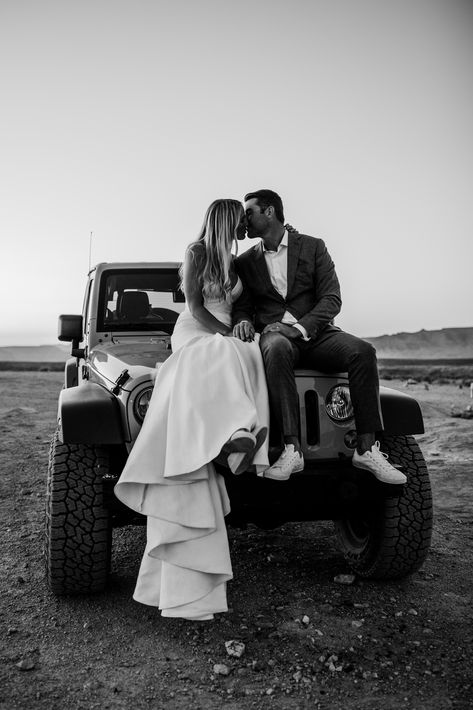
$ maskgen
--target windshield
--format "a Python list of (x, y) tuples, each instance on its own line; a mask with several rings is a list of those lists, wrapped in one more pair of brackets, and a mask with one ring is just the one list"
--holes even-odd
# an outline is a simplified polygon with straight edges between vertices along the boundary
[(100, 291), (97, 329), (104, 331), (116, 330), (125, 331), (151, 330), (172, 333), (175, 321), (185, 307), (184, 296), (179, 286), (179, 277), (177, 269), (164, 269), (144, 271), (143, 269), (131, 269), (126, 271), (107, 271), (102, 276)]

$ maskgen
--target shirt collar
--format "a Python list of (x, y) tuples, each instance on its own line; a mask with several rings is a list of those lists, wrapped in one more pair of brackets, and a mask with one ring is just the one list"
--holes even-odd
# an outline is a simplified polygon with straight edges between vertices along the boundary
[(271, 251), (266, 249), (262, 240), (261, 242), (261, 246), (263, 254), (275, 254), (279, 253), (283, 246), (284, 247), (288, 248), (288, 231), (285, 229), (282, 239), (276, 251)]

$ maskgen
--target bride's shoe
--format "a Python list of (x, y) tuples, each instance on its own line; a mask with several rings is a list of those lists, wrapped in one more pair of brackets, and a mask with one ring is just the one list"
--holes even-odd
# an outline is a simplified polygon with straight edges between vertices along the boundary
[[(236, 469), (240, 470), (241, 464), (245, 456), (253, 452), (257, 443), (256, 438), (252, 433), (245, 429), (240, 429), (235, 431), (227, 442), (223, 446), (220, 452), (214, 460), (217, 463), (224, 466), (228, 466), (233, 470), (232, 466)], [(231, 458), (232, 464), (229, 463)]]
[(256, 442), (255, 448), (253, 454), (253, 458), (256, 453), (261, 447), (264, 443), (266, 439), (268, 432), (268, 428), (264, 426), (254, 428), (251, 433), (255, 436)]
[(256, 445), (256, 438), (254, 434), (245, 429), (239, 429), (233, 433), (229, 440), (226, 442), (222, 448), (222, 452), (228, 454), (239, 452), (248, 452), (253, 450)]
[(234, 475), (239, 475), (243, 473), (247, 470), (250, 461), (252, 457), (252, 451), (248, 452), (237, 452), (230, 454), (227, 458), (227, 465), (228, 467)]
[(241, 452), (231, 453), (228, 457), (227, 462), (228, 466), (234, 475), (239, 475), (247, 471), (253, 460), (256, 453), (263, 444), (266, 438), (268, 429), (262, 425), (261, 427), (257, 427), (251, 432), (254, 437), (255, 441), (254, 447), (250, 450), (246, 452)]

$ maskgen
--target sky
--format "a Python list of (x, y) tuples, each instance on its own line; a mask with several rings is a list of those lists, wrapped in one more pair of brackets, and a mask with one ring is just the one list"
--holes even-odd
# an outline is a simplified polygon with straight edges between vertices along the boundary
[[(473, 325), (473, 2), (465, 0), (113, 0), (0, 0), (0, 235), (3, 255), (0, 266), (0, 345), (34, 345), (56, 343), (58, 313), (80, 313), (89, 263), (89, 241), (92, 232), (91, 261), (180, 261), (189, 242), (197, 236), (207, 206), (218, 197), (242, 198), (246, 192), (264, 188), (276, 190), (283, 198), (287, 220), (303, 233), (324, 238), (341, 282), (343, 305), (336, 324), (360, 337)], [(247, 239), (239, 249), (253, 246)]]

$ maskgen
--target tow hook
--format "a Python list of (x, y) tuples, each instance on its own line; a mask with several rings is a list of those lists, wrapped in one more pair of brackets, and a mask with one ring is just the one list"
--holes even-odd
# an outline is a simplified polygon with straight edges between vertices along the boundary
[(128, 369), (124, 369), (118, 377), (115, 382), (115, 386), (111, 390), (114, 395), (118, 395), (122, 387), (130, 378), (130, 376), (128, 372)]

